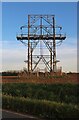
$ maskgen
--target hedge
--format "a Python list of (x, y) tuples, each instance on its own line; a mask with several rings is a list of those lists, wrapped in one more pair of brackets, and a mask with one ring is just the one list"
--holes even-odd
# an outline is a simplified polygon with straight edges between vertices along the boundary
[(9, 71), (5, 72), (2, 72), (2, 76), (18, 76), (18, 72), (16, 71)]
[(58, 120), (62, 120), (66, 118), (71, 118), (76, 119), (74, 118), (79, 118), (79, 107), (76, 105), (61, 103), (53, 102), (45, 100), (29, 99), (30, 98), (18, 97), (14, 97), (6, 95), (3, 95), (2, 98), (2, 107), (5, 109), (7, 109), (23, 113), (28, 113), (34, 115), (36, 115), (43, 118), (51, 120), (51, 119)]

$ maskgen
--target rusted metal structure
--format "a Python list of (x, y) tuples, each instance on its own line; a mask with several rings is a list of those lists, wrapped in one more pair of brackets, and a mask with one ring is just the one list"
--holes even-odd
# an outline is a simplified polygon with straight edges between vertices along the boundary
[[(57, 62), (58, 62), (60, 61), (56, 60), (56, 45), (58, 45), (62, 43), (62, 41), (66, 39), (66, 35), (65, 34), (57, 33), (58, 29), (57, 31), (58, 28), (60, 32), (62, 28), (61, 26), (57, 26), (55, 22), (55, 15), (28, 15), (28, 25), (25, 25), (20, 27), (21, 31), (21, 34), (17, 35), (17, 40), (20, 40), (23, 44), (27, 46), (28, 52), (28, 60), (25, 60), (25, 61), (28, 65), (28, 72), (33, 72), (36, 68), (40, 62), (42, 60), (45, 65), (47, 70), (51, 72), (56, 72), (56, 66)], [(49, 53), (50, 54), (44, 55), (42, 52), (42, 48), (40, 48), (40, 54), (35, 55), (34, 53), (33, 55), (35, 48), (36, 50), (37, 45), (40, 43), (41, 46), (41, 40), (43, 45), (44, 44), (47, 49), (48, 49)], [(26, 29), (25, 33), (24, 34), (23, 30)], [(47, 59), (48, 57), (48, 61)]]

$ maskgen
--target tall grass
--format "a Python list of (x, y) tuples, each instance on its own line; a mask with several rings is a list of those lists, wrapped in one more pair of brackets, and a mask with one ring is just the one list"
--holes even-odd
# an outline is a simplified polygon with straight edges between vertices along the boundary
[(17, 96), (19, 97), (23, 97), (27, 98), (36, 99), (42, 100), (43, 99), (52, 101), (61, 102), (69, 103), (78, 104), (79, 102), (79, 84), (50, 84), (52, 85), (46, 84), (34, 84), (18, 83), (6, 83), (2, 85), (2, 93), (5, 95), (9, 95), (17, 97)]
[(27, 113), (39, 116), (43, 118), (53, 120), (53, 119), (56, 120), (64, 120), (65, 118), (67, 119), (71, 118), (76, 119), (74, 118), (79, 118), (79, 107), (76, 105), (69, 104), (57, 102), (50, 102), (52, 101), (42, 100), (32, 99), (21, 97), (14, 97), (6, 95), (3, 95), (2, 99), (3, 101), (2, 107), (7, 109), (12, 110), (19, 112)]

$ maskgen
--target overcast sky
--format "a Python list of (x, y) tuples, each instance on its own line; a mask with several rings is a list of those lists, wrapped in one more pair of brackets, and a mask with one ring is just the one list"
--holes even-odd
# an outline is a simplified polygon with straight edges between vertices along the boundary
[[(23, 61), (25, 60), (27, 55), (26, 54), (26, 47), (22, 45), (19, 41), (16, 40), (16, 35), (19, 31), (19, 27), (23, 25), (27, 24), (27, 18), (28, 14), (55, 14), (56, 21), (57, 25), (61, 25), (63, 28), (63, 33), (66, 33), (67, 37), (66, 39), (60, 47), (57, 47), (57, 59), (61, 60), (60, 61), (60, 63), (58, 65), (63, 67), (63, 71), (68, 72), (70, 71), (75, 72), (77, 71), (77, 23), (77, 3), (75, 2), (65, 3), (59, 2), (47, 2), (49, 3), (43, 2), (36, 2), (32, 3), (27, 2), (23, 3), (17, 2), (18, 3), (14, 2), (10, 3), (9, 2), (5, 2), (3, 3), (2, 4), (2, 34), (3, 52), (3, 70), (12, 70), (21, 69), (26, 66), (25, 65)], [(1, 37), (0, 35), (0, 39), (1, 41)], [(1, 46), (0, 48), (1, 50)]]

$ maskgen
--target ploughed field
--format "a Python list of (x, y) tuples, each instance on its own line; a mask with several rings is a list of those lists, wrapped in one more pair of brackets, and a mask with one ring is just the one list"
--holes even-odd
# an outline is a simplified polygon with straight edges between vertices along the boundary
[(79, 74), (77, 73), (70, 73), (68, 74), (63, 74), (62, 76), (58, 75), (51, 76), (49, 75), (46, 76), (43, 74), (38, 77), (36, 76), (30, 76), (32, 75), (28, 76), (29, 75), (23, 76), (2, 76), (2, 79), (0, 75), (0, 82), (7, 83), (17, 83), (21, 82), (30, 83), (49, 83), (47, 84), (56, 83), (79, 83), (78, 77), (79, 79)]

